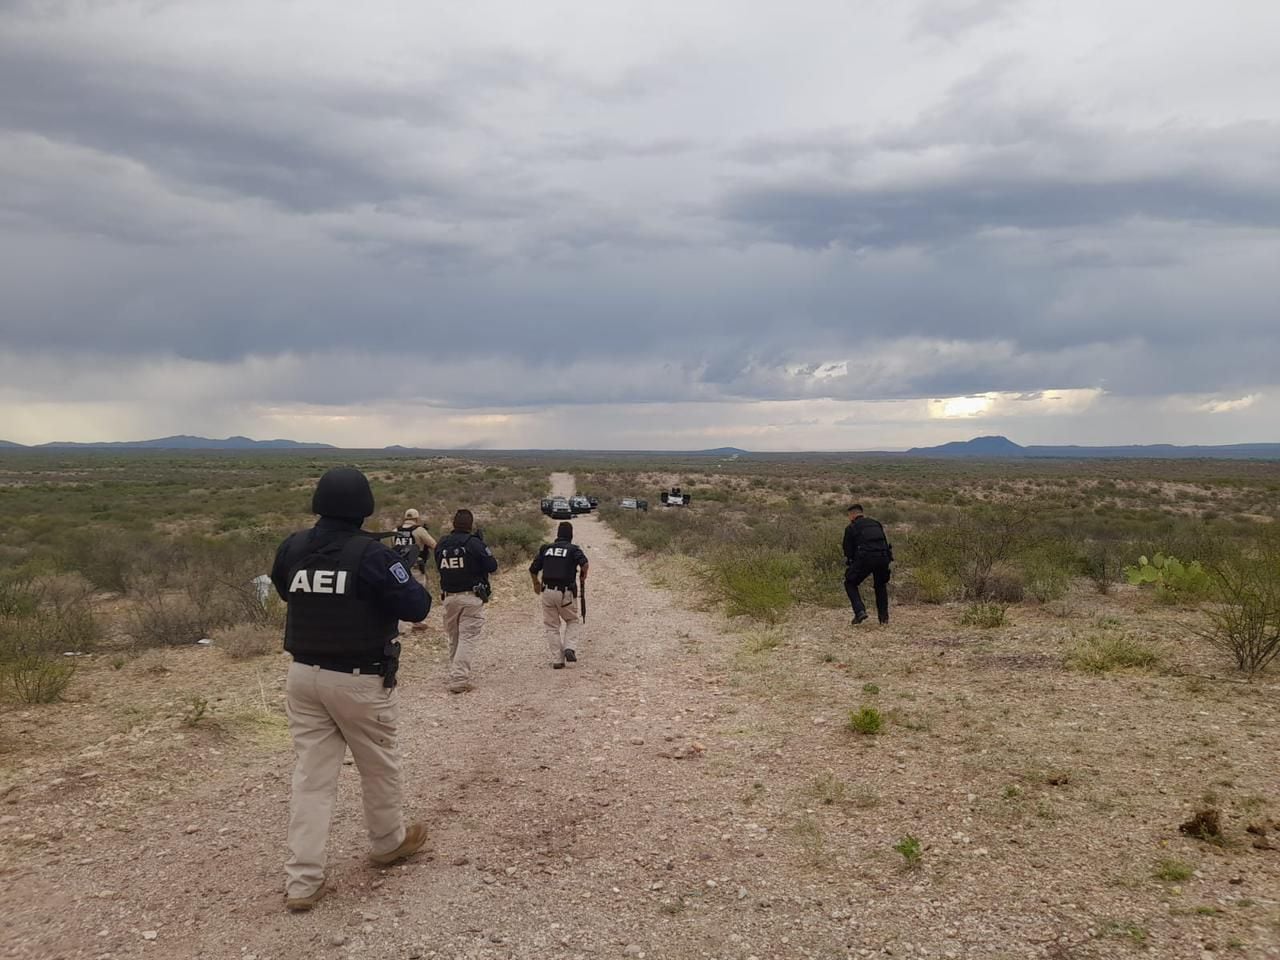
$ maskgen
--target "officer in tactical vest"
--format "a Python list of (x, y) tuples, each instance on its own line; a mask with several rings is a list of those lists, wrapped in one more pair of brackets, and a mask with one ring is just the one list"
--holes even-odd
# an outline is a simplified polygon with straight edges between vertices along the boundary
[(423, 823), (404, 824), (400, 760), (397, 742), (398, 703), (396, 686), (399, 650), (398, 621), (422, 621), (430, 611), (430, 596), (412, 577), (396, 553), (360, 530), (365, 518), (374, 513), (374, 500), (367, 478), (355, 468), (339, 467), (325, 472), (315, 488), (311, 510), (320, 516), (314, 527), (291, 535), (279, 546), (270, 577), (287, 608), (284, 648), (294, 657), (286, 681), (287, 719), (296, 754), (291, 798), (286, 871), (286, 907), (292, 911), (308, 911), (330, 890), (325, 884), (326, 846), (339, 773), (348, 747), (359, 771), (372, 862), (385, 865), (410, 856), (422, 847), (428, 836)]
[(445, 631), (448, 638), (451, 661), (447, 687), (451, 693), (463, 693), (472, 689), (472, 663), (484, 624), (484, 605), (492, 594), (488, 576), (497, 571), (497, 561), (474, 528), (474, 516), (469, 509), (460, 509), (454, 515), (452, 532), (439, 541), (435, 549), (436, 563), (440, 578)]
[(879, 621), (882, 625), (889, 623), (889, 614), (887, 585), (891, 577), (892, 549), (881, 523), (864, 515), (861, 504), (853, 504), (847, 508), (849, 523), (843, 536), (843, 550), (846, 562), (845, 589), (852, 605), (853, 615), (852, 624), (857, 625), (869, 618), (859, 590), (859, 585), (870, 575), (873, 579), (873, 586)]
[[(581, 621), (576, 605), (579, 579), (585, 581), (588, 571), (588, 560), (583, 550), (572, 542), (574, 526), (568, 521), (559, 523), (555, 543), (542, 545), (529, 568), (535, 592), (540, 595), (546, 635), (554, 669), (563, 669), (566, 662), (577, 662), (576, 650), (581, 626)], [(562, 621), (564, 625), (563, 638), (560, 631)]]
[(421, 521), (419, 511), (410, 507), (404, 513), (402, 522), (391, 534), (391, 546), (400, 556), (407, 569), (412, 569), (416, 567), (425, 578), (427, 559), (438, 544)]

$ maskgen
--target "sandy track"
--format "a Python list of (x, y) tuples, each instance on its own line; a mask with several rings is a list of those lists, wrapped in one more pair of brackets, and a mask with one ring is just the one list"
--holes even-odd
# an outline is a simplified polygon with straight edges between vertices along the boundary
[[(432, 856), (386, 871), (367, 865), (355, 768), (345, 769), (330, 846), (330, 877), (340, 890), (309, 916), (288, 916), (282, 909), (281, 883), (291, 754), (283, 750), (260, 762), (220, 754), (195, 794), (157, 801), (125, 823), (95, 824), (90, 814), (71, 821), (55, 855), (29, 859), (5, 878), (3, 956), (30, 958), (130, 956), (270, 958), (339, 954), (363, 957), (610, 955), (634, 944), (651, 953), (654, 906), (677, 882), (701, 888), (710, 875), (694, 847), (714, 841), (698, 823), (717, 791), (704, 789), (707, 765), (698, 750), (719, 693), (684, 647), (690, 638), (717, 630), (708, 619), (675, 609), (669, 597), (649, 584), (618, 538), (593, 516), (576, 519), (577, 539), (591, 559), (588, 621), (579, 664), (552, 672), (541, 635), (540, 613), (525, 570), (505, 571), (489, 613), (475, 692), (459, 697), (446, 694), (437, 628), (409, 637), (402, 667), (402, 740), (410, 809), (432, 824)], [(711, 922), (682, 920), (659, 954), (683, 956), (682, 940), (712, 947), (720, 936)], [(573, 493), (573, 477), (558, 473), (551, 484), (556, 493)]]

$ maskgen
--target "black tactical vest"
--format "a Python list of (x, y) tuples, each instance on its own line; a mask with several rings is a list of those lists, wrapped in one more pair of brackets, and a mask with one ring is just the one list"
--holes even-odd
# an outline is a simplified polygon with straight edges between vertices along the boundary
[(400, 526), (394, 532), (392, 538), (392, 547), (400, 556), (405, 565), (411, 565), (417, 561), (420, 553), (420, 549), (413, 535), (420, 525), (415, 524), (408, 527)]
[(297, 656), (340, 666), (349, 663), (354, 667), (384, 660), (385, 646), (398, 636), (398, 619), (358, 594), (358, 580), (362, 557), (374, 541), (362, 533), (342, 531), (329, 538), (312, 540), (305, 534), (297, 536), (286, 562), (288, 573), (288, 593), (285, 650)]
[(543, 560), (542, 575), (544, 584), (555, 587), (575, 587), (577, 564), (573, 561), (578, 551), (571, 541), (557, 541), (543, 550)]
[(459, 593), (470, 592), (476, 584), (487, 581), (487, 575), (467, 549), (468, 542), (474, 538), (474, 533), (454, 532), (438, 541), (436, 552), (436, 563), (440, 578), (442, 591), (449, 593)]
[(858, 538), (855, 549), (855, 555), (856, 559), (868, 562), (877, 563), (890, 558), (890, 547), (883, 527), (880, 522), (868, 517), (861, 517), (862, 523), (857, 525)]

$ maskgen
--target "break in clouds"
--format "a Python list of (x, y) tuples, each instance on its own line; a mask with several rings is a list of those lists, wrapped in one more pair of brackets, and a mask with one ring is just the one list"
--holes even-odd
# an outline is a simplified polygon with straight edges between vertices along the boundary
[(1279, 410), (1280, 122), (1280, 8), (1260, 1), (1217, 12), (1202, 4), (939, 0), (894, 4), (533, 5), (259, 4), (192, 2), (0, 3), (0, 281), (1, 437), (28, 442), (199, 432), (273, 434), (336, 442), (572, 446), (895, 447), (1005, 429), (1024, 442), (1260, 441)]

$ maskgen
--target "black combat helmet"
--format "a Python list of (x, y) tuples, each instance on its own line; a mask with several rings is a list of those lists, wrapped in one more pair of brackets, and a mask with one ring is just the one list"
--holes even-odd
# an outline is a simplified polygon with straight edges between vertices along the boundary
[(368, 480), (360, 470), (349, 467), (339, 467), (328, 470), (318, 481), (312, 500), (312, 512), (321, 516), (361, 521), (373, 514), (375, 507), (373, 495)]

